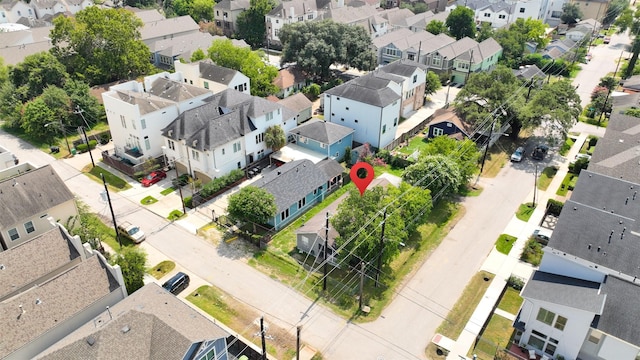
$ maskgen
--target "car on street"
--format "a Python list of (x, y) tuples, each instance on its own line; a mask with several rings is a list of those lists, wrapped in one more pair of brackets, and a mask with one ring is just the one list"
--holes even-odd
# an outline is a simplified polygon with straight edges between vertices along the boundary
[(178, 273), (164, 283), (162, 287), (171, 293), (176, 295), (188, 287), (190, 283), (190, 279), (188, 275), (182, 272), (178, 272)]
[(521, 162), (524, 157), (525, 150), (524, 147), (518, 147), (511, 156), (510, 159), (513, 162)]
[(125, 236), (132, 241), (136, 243), (139, 243), (145, 240), (146, 236), (144, 232), (137, 226), (134, 225), (126, 221), (118, 224), (118, 230), (121, 235)]
[(585, 56), (585, 63), (588, 62), (590, 62), (591, 61), (593, 57), (592, 53), (587, 53)]
[(531, 156), (533, 160), (543, 160), (546, 155), (548, 152), (549, 148), (545, 145), (539, 144), (534, 149)]
[(148, 187), (166, 178), (166, 173), (163, 171), (157, 170), (159, 171), (154, 171), (149, 174), (146, 176), (141, 180), (142, 186), (147, 187)]
[(611, 37), (609, 36), (605, 36), (603, 40), (604, 44), (609, 44), (611, 41)]

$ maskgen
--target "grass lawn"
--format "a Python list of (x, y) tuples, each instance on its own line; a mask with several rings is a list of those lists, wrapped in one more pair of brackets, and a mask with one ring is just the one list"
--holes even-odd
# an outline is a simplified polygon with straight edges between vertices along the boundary
[(166, 260), (151, 268), (147, 271), (150, 274), (156, 279), (160, 279), (175, 268), (175, 262)]
[(478, 196), (482, 193), (483, 189), (482, 187), (478, 186), (473, 186), (469, 184), (463, 189), (460, 193), (461, 196), (470, 197), (474, 197)]
[(474, 349), (470, 349), (469, 354), (470, 358), (475, 353), (479, 359), (493, 360), (497, 350), (506, 348), (513, 332), (512, 321), (494, 313), (481, 334), (481, 338)]
[(408, 146), (404, 146), (401, 148), (396, 148), (397, 151), (403, 154), (407, 155), (411, 155), (414, 151), (419, 150), (424, 146), (427, 144), (424, 137), (420, 135), (417, 135), (411, 139)]
[(544, 191), (547, 190), (547, 189), (551, 182), (553, 178), (556, 174), (558, 170), (557, 168), (552, 166), (553, 167), (546, 167), (542, 172), (537, 182), (537, 188)]
[(519, 310), (523, 302), (523, 298), (519, 295), (520, 291), (508, 286), (507, 286), (506, 290), (502, 296), (498, 305), (498, 308), (507, 312), (515, 315)]
[(534, 207), (532, 203), (524, 203), (526, 204), (521, 204), (517, 212), (516, 213), (516, 217), (521, 220), (526, 222), (529, 221), (529, 220), (535, 209), (535, 205)]
[[(437, 329), (436, 332), (455, 340), (458, 338), (464, 327), (469, 320), (472, 314), (483, 297), (492, 280), (494, 275), (484, 271), (480, 271), (470, 280), (462, 294), (446, 318)], [(445, 357), (437, 354), (436, 347), (433, 343), (430, 343), (425, 350), (428, 359), (444, 359)]]
[(543, 253), (542, 249), (542, 245), (536, 241), (532, 236), (527, 242), (523, 251), (521, 255), (520, 259), (535, 266), (539, 265), (541, 261)]
[(501, 234), (495, 244), (497, 250), (501, 253), (508, 255), (513, 246), (514, 243), (516, 242), (517, 238), (506, 234)]
[[(219, 289), (209, 286), (202, 286), (185, 298), (198, 307), (250, 341), (259, 346), (261, 345), (259, 322), (255, 321), (263, 314), (257, 312), (252, 308), (239, 301), (235, 300), (232, 296)], [(268, 318), (264, 320), (269, 326), (266, 334), (271, 340), (267, 341), (267, 352), (276, 358), (281, 359), (289, 359), (295, 357), (296, 340), (294, 335), (290, 334), (284, 329), (280, 328), (274, 324), (269, 322)]]
[(183, 211), (178, 210), (175, 210), (171, 211), (167, 218), (168, 219), (171, 221), (179, 220), (185, 216), (187, 215), (182, 212)]
[(561, 147), (559, 151), (559, 154), (563, 156), (566, 156), (575, 142), (575, 139), (570, 137), (568, 137), (565, 141), (563, 145)]
[(92, 167), (89, 165), (83, 169), (82, 172), (91, 175), (88, 177), (102, 184), (101, 173), (104, 175), (105, 182), (109, 185), (108, 186), (116, 191), (125, 190), (132, 188), (126, 181), (115, 175), (111, 173), (107, 170), (99, 166)]
[(172, 187), (169, 187), (169, 188), (162, 190), (160, 193), (165, 196), (175, 191), (176, 190)]
[(566, 196), (568, 192), (574, 188), (578, 178), (578, 176), (574, 174), (570, 173), (568, 173), (563, 180), (559, 188), (556, 193), (558, 195), (562, 196)]
[(383, 173), (388, 173), (396, 176), (401, 177), (404, 170), (404, 168), (400, 168), (392, 167), (391, 165), (388, 165), (384, 166), (374, 166), (374, 169), (375, 177), (377, 177)]
[[(105, 217), (104, 219), (93, 213), (86, 214), (91, 219), (90, 222), (92, 227), (95, 227), (97, 233), (101, 235), (101, 241), (105, 243), (115, 251), (119, 250), (120, 246), (116, 238), (115, 229), (107, 224), (111, 224), (110, 219)], [(121, 235), (120, 239), (122, 243), (122, 246), (132, 246), (136, 244), (128, 238)]]
[(149, 205), (157, 202), (158, 200), (151, 196), (147, 196), (140, 201), (142, 205)]

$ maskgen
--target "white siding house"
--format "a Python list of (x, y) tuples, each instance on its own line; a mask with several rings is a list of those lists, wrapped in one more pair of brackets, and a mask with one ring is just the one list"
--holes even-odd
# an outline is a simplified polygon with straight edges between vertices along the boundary
[(250, 94), (250, 79), (245, 75), (238, 71), (215, 65), (211, 60), (204, 60), (194, 63), (183, 63), (176, 60), (174, 64), (176, 72), (180, 72), (183, 74), (184, 82), (202, 88), (207, 89), (215, 93), (228, 89), (233, 89), (246, 94)]

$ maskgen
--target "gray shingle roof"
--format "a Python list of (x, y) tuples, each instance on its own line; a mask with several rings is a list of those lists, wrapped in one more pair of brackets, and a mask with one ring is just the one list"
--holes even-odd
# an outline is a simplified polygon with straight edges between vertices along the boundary
[(158, 97), (150, 94), (127, 90), (114, 90), (113, 95), (115, 97), (122, 101), (126, 102), (133, 105), (138, 105), (140, 114), (142, 115), (160, 110), (170, 106), (177, 106), (176, 102)]
[(332, 144), (354, 132), (354, 130), (348, 127), (333, 123), (319, 120), (315, 121), (312, 120), (301, 125), (291, 130), (291, 133), (297, 134), (317, 141), (322, 143), (331, 145)]
[(209, 80), (213, 81), (217, 83), (228, 85), (233, 78), (238, 72), (238, 71), (216, 65), (210, 60), (205, 60), (199, 62), (200, 77)]
[[(105, 312), (87, 323), (41, 354), (42, 358), (51, 359), (170, 359), (182, 359), (191, 345), (198, 342), (228, 337), (230, 334), (173, 295), (154, 283), (149, 283), (111, 308), (111, 316)], [(95, 341), (93, 345), (88, 345), (89, 336)], [(126, 332), (121, 331), (126, 325), (130, 330)]]
[(599, 140), (590, 162), (589, 169), (594, 172), (599, 173), (637, 183), (640, 183), (640, 177), (638, 155), (640, 152), (640, 145), (638, 142), (638, 136), (640, 133), (640, 120), (639, 118), (613, 113), (604, 137)]
[(222, 0), (214, 5), (214, 9), (221, 10), (227, 10), (231, 11), (238, 10), (245, 10), (249, 8), (250, 6), (250, 1), (248, 0)]
[(36, 237), (6, 251), (0, 253), (0, 263), (3, 267), (0, 278), (0, 301), (20, 291), (40, 278), (74, 262), (79, 261), (80, 254), (67, 238), (66, 234), (60, 228), (56, 227)]
[(156, 38), (189, 32), (195, 33), (199, 31), (199, 25), (188, 15), (178, 17), (148, 22), (140, 29), (141, 39), (143, 41), (147, 41)]
[[(278, 214), (283, 211), (331, 179), (322, 168), (305, 159), (293, 161), (285, 164), (264, 175), (264, 177), (253, 184), (255, 186), (261, 188), (274, 195)], [(334, 162), (336, 160), (327, 160)]]
[(185, 101), (204, 94), (210, 94), (209, 90), (186, 84), (181, 82), (159, 77), (153, 81), (150, 89), (146, 89), (147, 93), (172, 101), (179, 102)]
[(600, 294), (600, 283), (588, 281), (540, 271), (535, 271), (527, 282), (521, 293), (523, 298), (533, 299), (570, 307), (598, 314), (602, 312), (604, 303), (607, 298), (602, 294)]
[(572, 201), (598, 209), (614, 213), (622, 216), (636, 219), (640, 219), (640, 185), (635, 183), (592, 172), (588, 170), (583, 170), (580, 174), (579, 178), (571, 197)]
[(328, 90), (324, 93), (345, 98), (371, 105), (380, 107), (384, 107), (400, 99), (400, 95), (390, 88), (388, 86), (391, 81), (398, 83), (402, 83), (403, 79), (399, 77), (376, 70), (358, 78), (353, 79), (343, 84)]
[(608, 276), (602, 286), (602, 293), (606, 294), (606, 300), (602, 315), (593, 322), (592, 327), (635, 345), (640, 344), (640, 333), (637, 328), (640, 321), (640, 313), (638, 310), (638, 300), (640, 297), (640, 288), (638, 284), (629, 282), (612, 276)]
[(454, 42), (446, 45), (439, 49), (438, 52), (441, 56), (445, 57), (450, 60), (454, 59), (472, 49), (476, 48), (479, 44), (474, 40), (465, 36), (464, 38)]
[(311, 108), (313, 104), (304, 94), (300, 93), (295, 94), (278, 101), (279, 104), (295, 112), (296, 114), (300, 112)]
[(519, 69), (512, 70), (515, 76), (519, 78), (528, 79), (526, 80), (536, 77), (544, 78), (546, 75), (534, 64), (535, 65), (530, 65), (524, 66)]
[(414, 74), (417, 68), (427, 71), (429, 67), (414, 61), (401, 59), (393, 62), (384, 66), (379, 69), (380, 71), (388, 73), (393, 74), (407, 78)]
[(484, 59), (494, 55), (499, 52), (502, 48), (493, 38), (489, 38), (473, 47), (466, 52), (458, 56), (458, 59), (470, 61), (471, 59), (471, 50), (473, 50), (473, 63), (478, 63), (484, 61)]
[[(104, 263), (95, 255), (60, 275), (27, 291), (0, 303), (0, 326), (4, 331), (0, 340), (0, 357), (5, 357), (41, 336), (46, 332), (58, 326), (63, 326), (66, 321), (112, 292), (119, 289), (119, 285), (106, 268)], [(19, 305), (23, 306), (21, 314)]]
[(337, 161), (330, 159), (325, 159), (316, 164), (323, 172), (324, 172), (328, 179), (334, 178), (342, 174), (346, 170)]
[(51, 208), (69, 201), (73, 200), (74, 196), (58, 175), (49, 164), (42, 167), (22, 174), (13, 178), (6, 180), (0, 182), (0, 222), (0, 227), (5, 228), (28, 218), (46, 213)]

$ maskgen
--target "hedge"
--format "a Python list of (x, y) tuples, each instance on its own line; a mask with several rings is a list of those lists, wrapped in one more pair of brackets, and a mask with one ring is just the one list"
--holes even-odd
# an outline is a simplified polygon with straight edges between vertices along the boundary
[(81, 153), (82, 153), (86, 152), (88, 147), (89, 147), (92, 149), (96, 148), (97, 142), (96, 140), (89, 140), (89, 145), (83, 143), (79, 144), (76, 146), (76, 150)]
[(199, 195), (204, 198), (205, 198), (215, 193), (229, 185), (236, 182), (244, 177), (244, 172), (239, 169), (235, 169), (228, 174), (217, 178), (205, 184), (199, 192)]
[(547, 212), (552, 215), (559, 216), (564, 204), (563, 202), (552, 199), (549, 199), (547, 203)]

